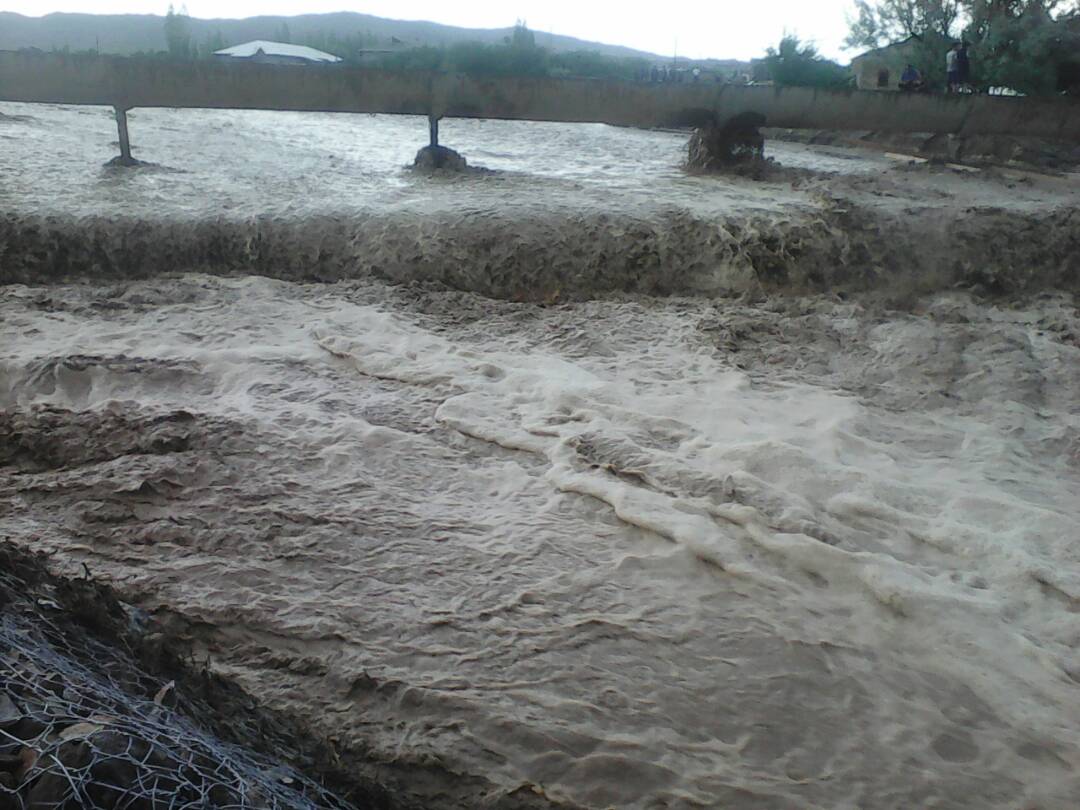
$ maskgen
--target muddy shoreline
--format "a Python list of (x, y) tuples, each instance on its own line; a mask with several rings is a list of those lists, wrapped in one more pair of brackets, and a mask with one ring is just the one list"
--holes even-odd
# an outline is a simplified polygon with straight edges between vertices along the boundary
[(1007, 166), (1049, 173), (1076, 172), (1080, 165), (1080, 146), (1074, 143), (1042, 139), (1007, 136), (961, 136), (937, 133), (899, 133), (860, 131), (767, 129), (766, 133), (769, 138), (795, 143), (811, 144), (817, 146), (843, 146), (886, 150), (941, 161), (962, 161), (968, 165), (990, 168)]

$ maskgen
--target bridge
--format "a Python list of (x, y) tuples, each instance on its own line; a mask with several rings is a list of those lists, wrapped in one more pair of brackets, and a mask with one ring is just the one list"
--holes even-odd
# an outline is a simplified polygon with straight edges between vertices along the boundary
[(338, 66), (304, 66), (171, 61), (143, 58), (22, 52), (0, 52), (0, 101), (110, 106), (116, 109), (122, 160), (131, 161), (126, 112), (141, 107), (266, 110), (417, 115), (428, 117), (430, 145), (438, 145), (438, 121), (445, 117), (600, 123), (639, 128), (718, 126), (748, 112), (763, 116), (767, 126), (784, 128), (1029, 136), (1080, 143), (1080, 104), (1064, 99), (915, 94), (793, 87), (743, 86), (710, 83), (658, 84), (623, 81), (521, 77), (483, 77), (427, 72), (397, 72)]

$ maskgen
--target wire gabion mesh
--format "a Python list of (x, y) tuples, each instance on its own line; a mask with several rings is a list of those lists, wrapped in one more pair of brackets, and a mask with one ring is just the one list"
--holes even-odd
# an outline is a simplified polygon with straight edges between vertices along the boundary
[(0, 810), (71, 810), (88, 807), (103, 810), (295, 810), (353, 810), (352, 806), (294, 770), (213, 736), (167, 704), (172, 687), (146, 675), (122, 652), (91, 637), (63, 630), (45, 614), (60, 607), (47, 599), (27, 597), (24, 586), (10, 574), (0, 573), (0, 740)]

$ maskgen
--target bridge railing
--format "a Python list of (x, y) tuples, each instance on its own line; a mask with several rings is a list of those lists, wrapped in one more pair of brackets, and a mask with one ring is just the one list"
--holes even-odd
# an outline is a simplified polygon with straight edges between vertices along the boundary
[(150, 59), (0, 51), (0, 101), (12, 101), (115, 106), (119, 111), (138, 107), (219, 108), (425, 115), (434, 118), (455, 117), (598, 123), (646, 128), (701, 125), (710, 122), (720, 123), (747, 111), (764, 115), (769, 126), (791, 128), (1032, 136), (1080, 143), (1080, 103), (1068, 100), (956, 95), (939, 95), (784, 87), (740, 86), (708, 83), (654, 84), (623, 81), (513, 77), (484, 77), (332, 66), (300, 66), (206, 61), (180, 62)]

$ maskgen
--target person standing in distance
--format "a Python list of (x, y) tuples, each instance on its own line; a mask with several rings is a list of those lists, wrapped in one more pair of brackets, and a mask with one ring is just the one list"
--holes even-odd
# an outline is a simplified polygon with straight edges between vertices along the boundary
[(956, 51), (957, 89), (963, 91), (968, 91), (970, 84), (970, 61), (967, 43), (962, 41)]
[(952, 93), (957, 91), (959, 86), (959, 55), (960, 47), (959, 43), (955, 43), (946, 54), (946, 64), (947, 92)]

